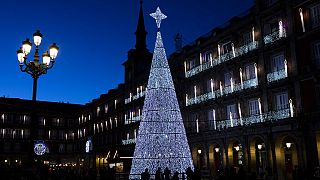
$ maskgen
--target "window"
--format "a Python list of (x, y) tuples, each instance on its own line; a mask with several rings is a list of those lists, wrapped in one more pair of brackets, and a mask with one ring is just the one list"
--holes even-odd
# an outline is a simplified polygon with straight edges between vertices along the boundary
[(284, 54), (282, 53), (278, 53), (280, 54), (277, 54), (273, 56), (272, 55), (271, 62), (271, 67), (272, 65), (271, 70), (272, 72), (281, 71), (279, 70), (285, 69), (284, 58)]
[(248, 64), (250, 65), (246, 65), (244, 71), (245, 69), (244, 75), (245, 75), (244, 79), (247, 80), (253, 79), (256, 78), (255, 75), (255, 68), (254, 64)]
[[(206, 83), (207, 84), (206, 88), (207, 86), (206, 90), (207, 88), (207, 92), (211, 92), (212, 88), (213, 88), (214, 91), (214, 83), (213, 79), (208, 79)], [(212, 87), (211, 88), (211, 86), (212, 86)]]
[(313, 44), (313, 54), (315, 61), (319, 66), (320, 64), (320, 42), (316, 42), (318, 43)]
[(312, 27), (314, 28), (319, 26), (320, 24), (320, 4), (318, 4), (314, 5), (314, 6), (310, 8), (311, 24)]
[(189, 61), (189, 69), (193, 69), (196, 65), (196, 61), (197, 60), (193, 59)]
[(210, 60), (211, 54), (208, 50), (207, 52), (201, 53), (202, 64), (203, 63), (208, 62)]
[(280, 93), (276, 94), (276, 110), (278, 110), (287, 109), (288, 107), (288, 96), (287, 92), (282, 92), (284, 93)]
[(247, 45), (251, 43), (252, 41), (252, 32), (247, 32), (243, 34), (243, 45)]
[(224, 83), (225, 87), (231, 86), (231, 82), (232, 74), (230, 71), (229, 73), (225, 73), (224, 78)]
[(249, 100), (249, 113), (250, 115), (254, 115), (259, 114), (259, 103), (258, 99), (251, 99), (253, 100)]
[(215, 109), (211, 109), (213, 110), (208, 110), (207, 112), (208, 118), (209, 128), (212, 129), (216, 129), (216, 121), (215, 123), (216, 120)]
[(222, 55), (232, 51), (232, 47), (231, 42), (227, 42), (229, 43), (226, 43), (222, 45), (221, 46), (221, 50), (220, 48), (221, 54)]
[(238, 118), (237, 107), (236, 109), (236, 104), (231, 104), (233, 105), (228, 105), (227, 108), (227, 118), (229, 119), (233, 118), (231, 119), (237, 119)]

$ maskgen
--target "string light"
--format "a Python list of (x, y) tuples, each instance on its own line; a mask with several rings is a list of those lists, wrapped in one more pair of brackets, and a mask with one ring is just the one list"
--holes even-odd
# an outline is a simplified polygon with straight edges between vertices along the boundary
[(129, 179), (139, 179), (141, 175), (134, 175), (137, 174), (141, 174), (148, 167), (150, 174), (154, 174), (159, 167), (163, 170), (167, 167), (173, 172), (177, 171), (181, 173), (185, 171), (189, 166), (193, 169), (193, 164), (184, 126), (173, 82), (168, 63), (159, 28), (160, 28), (160, 21), (166, 17), (158, 7), (156, 12), (150, 15), (156, 19), (158, 29), (154, 52), (152, 62), (149, 78), (142, 115), (142, 119), (140, 123), (130, 174), (132, 174)]

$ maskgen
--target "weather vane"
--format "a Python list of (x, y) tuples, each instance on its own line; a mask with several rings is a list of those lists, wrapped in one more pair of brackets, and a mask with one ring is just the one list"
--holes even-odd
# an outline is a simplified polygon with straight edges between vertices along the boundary
[(161, 24), (161, 22), (162, 20), (167, 18), (167, 16), (162, 13), (159, 7), (157, 7), (156, 12), (150, 14), (150, 16), (152, 16), (156, 21), (156, 23), (159, 31)]

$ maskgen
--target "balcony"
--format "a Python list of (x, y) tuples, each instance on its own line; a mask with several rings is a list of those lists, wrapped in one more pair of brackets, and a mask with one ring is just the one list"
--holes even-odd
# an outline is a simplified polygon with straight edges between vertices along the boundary
[(122, 145), (126, 145), (135, 144), (136, 143), (136, 139), (128, 139), (126, 140), (122, 140)]
[(266, 113), (248, 116), (249, 117), (243, 117), (236, 119), (230, 119), (219, 121), (216, 122), (216, 125), (217, 129), (215, 130), (220, 130), (234, 127), (241, 126), (246, 126), (258, 123), (269, 122), (267, 121), (272, 122), (283, 119), (291, 117), (293, 117), (293, 110), (291, 110), (289, 108), (285, 109), (275, 111), (271, 111)]
[(281, 28), (281, 29), (274, 32), (270, 34), (264, 36), (264, 41), (265, 45), (273, 43), (281, 39), (286, 37), (286, 30), (285, 28)]
[(222, 88), (222, 94), (220, 90), (216, 90), (212, 92), (209, 92), (205, 94), (198, 96), (194, 97), (196, 98), (187, 99), (186, 107), (187, 106), (188, 106), (196, 104), (200, 104), (200, 103), (208, 101), (212, 99), (216, 99), (220, 97), (224, 96), (247, 89), (252, 88), (256, 88), (258, 85), (258, 81), (256, 78), (252, 79), (251, 79), (243, 81), (243, 83), (235, 84), (233, 86), (229, 86)]
[(287, 78), (287, 73), (286, 69), (281, 69), (281, 70), (270, 73), (267, 74), (267, 79), (268, 83), (276, 81)]
[(143, 91), (133, 96), (126, 99), (125, 100), (125, 104), (127, 104), (133, 101), (134, 100), (138, 99), (144, 96), (145, 96), (145, 91)]
[(129, 124), (141, 121), (141, 114), (140, 116), (136, 116), (128, 119), (125, 119), (125, 124)]
[(188, 78), (193, 76), (208, 69), (212, 68), (224, 62), (226, 62), (235, 58), (243, 55), (258, 48), (258, 41), (255, 41), (248, 44), (242, 46), (238, 48), (235, 48), (235, 50), (233, 53), (232, 51), (222, 55), (219, 57), (211, 59), (211, 60), (204, 63), (191, 69), (185, 73), (185, 77)]

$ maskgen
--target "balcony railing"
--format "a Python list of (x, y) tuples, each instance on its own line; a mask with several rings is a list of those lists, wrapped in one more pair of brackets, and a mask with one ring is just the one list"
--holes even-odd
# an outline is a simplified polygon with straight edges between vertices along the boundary
[(129, 124), (137, 122), (141, 120), (141, 116), (137, 116), (127, 119), (125, 119), (125, 124)]
[(136, 144), (134, 143), (136, 143), (136, 139), (125, 139), (127, 140), (122, 140), (122, 145)]
[(267, 81), (270, 82), (277, 81), (283, 79), (287, 77), (287, 73), (285, 69), (281, 69), (281, 70), (270, 73), (267, 74)]
[(126, 99), (125, 100), (125, 104), (127, 104), (133, 101), (134, 100), (138, 99), (144, 96), (145, 96), (145, 91), (143, 91), (135, 95), (130, 98), (130, 97)]
[(258, 48), (258, 41), (255, 41), (248, 44), (247, 44), (235, 49), (235, 52), (229, 52), (220, 56), (220, 58), (218, 57), (208, 61), (202, 64), (191, 69), (185, 73), (185, 77), (188, 78), (197, 74), (208, 69), (209, 69), (222, 63), (233, 59), (237, 57), (245, 54)]
[(283, 27), (281, 31), (279, 30), (276, 31), (270, 34), (264, 36), (264, 43), (266, 44), (270, 44), (275, 42), (281, 39), (286, 37), (286, 29), (284, 28)]
[(234, 84), (233, 87), (229, 86), (222, 88), (222, 95), (220, 90), (216, 90), (212, 92), (209, 92), (205, 94), (188, 99), (187, 102), (186, 106), (197, 104), (221, 97), (225, 95), (227, 95), (244, 90), (244, 89), (255, 88), (258, 86), (258, 82), (256, 78), (244, 81), (243, 82), (242, 86), (241, 83), (237, 84)]
[(249, 117), (245, 117), (229, 120), (231, 119), (216, 121), (216, 125), (217, 129), (215, 130), (219, 130), (234, 127), (246, 125), (251, 125), (256, 123), (260, 123), (269, 121), (271, 122), (287, 118), (292, 117), (290, 116), (294, 114), (291, 112), (290, 111), (289, 107), (288, 109), (284, 109), (275, 111), (271, 111), (266, 113), (248, 116)]

